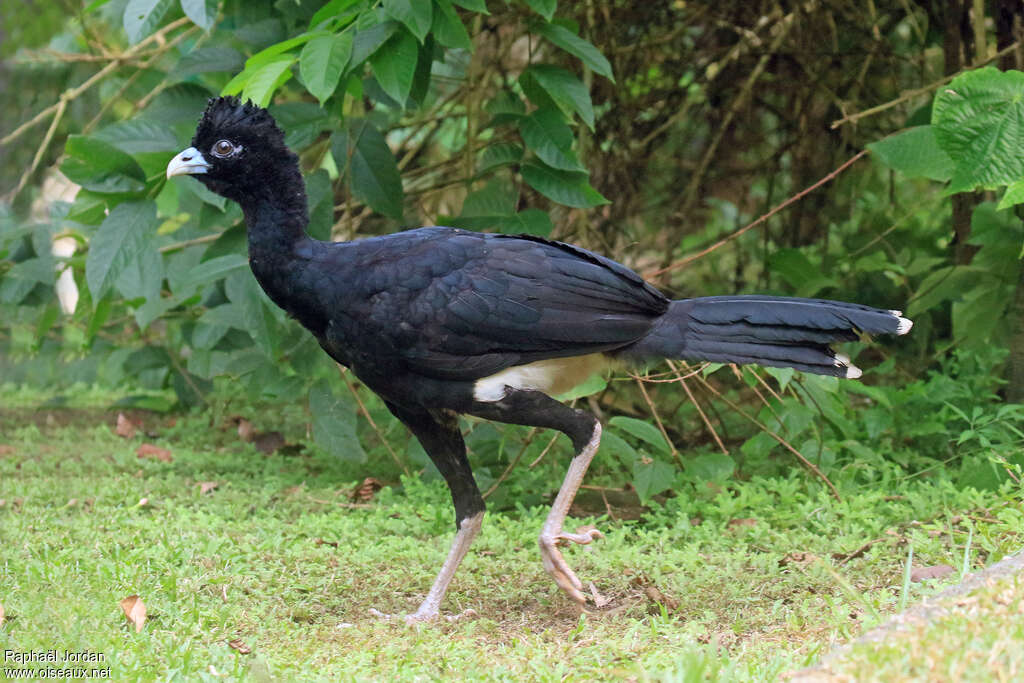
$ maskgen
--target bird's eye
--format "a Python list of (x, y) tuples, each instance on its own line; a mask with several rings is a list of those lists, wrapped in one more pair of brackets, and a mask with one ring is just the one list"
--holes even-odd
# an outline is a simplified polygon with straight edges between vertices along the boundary
[(220, 140), (214, 144), (212, 151), (213, 155), (222, 158), (228, 157), (229, 156), (236, 151), (236, 147), (229, 140)]

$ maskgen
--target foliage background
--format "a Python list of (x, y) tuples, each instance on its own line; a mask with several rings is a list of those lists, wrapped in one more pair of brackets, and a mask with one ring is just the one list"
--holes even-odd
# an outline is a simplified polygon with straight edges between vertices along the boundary
[[(0, 118), (0, 379), (60, 389), (81, 382), (154, 390), (130, 400), (152, 409), (210, 406), (219, 381), (271, 402), (308, 401), (312, 439), (338, 456), (396, 473), (427, 467), (423, 456), (366, 390), (337, 373), (309, 336), (267, 301), (247, 270), (240, 211), (187, 178), (164, 181), (165, 163), (186, 144), (208, 96), (231, 92), (270, 106), (307, 173), (313, 236), (350, 239), (429, 223), (544, 235), (581, 244), (623, 261), (677, 297), (752, 291), (843, 299), (905, 310), (917, 323), (909, 338), (847, 349), (867, 370), (864, 383), (844, 383), (772, 370), (673, 367), (655, 383), (627, 377), (593, 383), (580, 398), (611, 424), (598, 477), (632, 485), (643, 500), (665, 491), (791, 468), (796, 458), (827, 484), (844, 479), (866, 484), (949, 467), (963, 486), (995, 487), (1020, 478), (1024, 388), (1024, 228), (1017, 210), (1024, 170), (1020, 161), (1021, 9), (1017, 2), (847, 2), (653, 3), (450, 0), (318, 1), (96, 0), (86, 3), (7, 2), (2, 9), (2, 69)], [(514, 486), (492, 489), (492, 503), (511, 507), (545, 471), (512, 467), (542, 456), (549, 441), (528, 430), (471, 424), (469, 440), (484, 489), (510, 475)], [(81, 296), (72, 312), (61, 309), (54, 282), (66, 269)], [(75, 252), (54, 254), (54, 240), (72, 239)], [(814, 185), (815, 189), (775, 213), (770, 209)]]

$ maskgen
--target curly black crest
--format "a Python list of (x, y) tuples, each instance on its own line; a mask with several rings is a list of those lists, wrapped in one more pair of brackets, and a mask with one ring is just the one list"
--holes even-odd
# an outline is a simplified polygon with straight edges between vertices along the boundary
[(224, 97), (210, 98), (206, 109), (203, 113), (193, 139), (193, 145), (204, 140), (212, 134), (226, 136), (235, 131), (244, 130), (248, 135), (261, 134), (264, 139), (278, 141), (283, 144), (284, 134), (267, 110), (248, 101), (244, 103), (236, 96), (225, 96)]

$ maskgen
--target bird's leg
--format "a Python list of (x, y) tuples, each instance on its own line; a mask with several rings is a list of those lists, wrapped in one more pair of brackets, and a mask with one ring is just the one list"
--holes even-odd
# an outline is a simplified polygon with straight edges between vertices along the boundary
[[(470, 545), (481, 529), (484, 514), (482, 511), (471, 517), (462, 520), (447, 557), (430, 590), (415, 613), (404, 616), (407, 624), (430, 621), (438, 617), (440, 604), (456, 571), (469, 549)], [(393, 615), (385, 614), (375, 609), (369, 611), (375, 616), (387, 619), (393, 618)], [(454, 620), (473, 613), (471, 609), (447, 619)]]
[(543, 526), (538, 540), (544, 568), (555, 580), (559, 587), (575, 600), (582, 604), (587, 601), (582, 589), (582, 584), (563, 557), (557, 545), (567, 542), (587, 544), (604, 535), (593, 526), (587, 526), (577, 529), (577, 533), (566, 533), (562, 528), (570, 507), (581, 484), (591, 461), (599, 447), (601, 432), (600, 422), (595, 421), (593, 434), (590, 440), (576, 455), (570, 463), (566, 476)]
[(556, 429), (568, 435), (577, 451), (538, 538), (544, 568), (554, 579), (559, 587), (580, 604), (585, 604), (587, 597), (582, 591), (582, 583), (565, 561), (558, 546), (566, 542), (586, 544), (604, 535), (592, 526), (581, 527), (574, 533), (567, 533), (562, 528), (574, 498), (599, 445), (602, 426), (595, 417), (583, 411), (571, 408), (540, 392), (507, 387), (503, 399), (492, 402), (475, 402), (468, 413), (501, 422)]
[[(448, 414), (432, 414), (426, 411), (413, 411), (389, 403), (388, 407), (415, 435), (446, 481), (451, 491), (456, 514), (457, 531), (447, 557), (428, 594), (414, 613), (403, 617), (408, 624), (429, 621), (438, 618), (440, 605), (457, 570), (481, 528), (484, 514), (484, 502), (472, 474), (456, 416)], [(392, 617), (375, 610), (370, 610), (375, 616), (387, 618)], [(449, 619), (457, 619), (473, 611), (469, 610)]]

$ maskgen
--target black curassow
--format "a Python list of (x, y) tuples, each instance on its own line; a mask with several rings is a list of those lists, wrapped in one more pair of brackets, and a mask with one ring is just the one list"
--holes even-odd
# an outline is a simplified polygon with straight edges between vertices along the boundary
[(829, 348), (829, 342), (856, 340), (860, 334), (906, 334), (913, 324), (899, 312), (831, 301), (763, 296), (716, 296), (671, 301), (625, 266), (578, 247), (535, 237), (486, 234), (442, 227), (429, 227), (350, 242), (322, 242), (306, 236), (307, 200), (297, 157), (285, 146), (282, 132), (265, 109), (229, 97), (210, 100), (191, 144), (168, 164), (167, 176), (191, 174), (213, 191), (240, 204), (247, 224), (249, 260), (255, 277), (269, 297), (315, 335), (323, 349), (382, 398), (392, 413), (416, 436), (449, 485), (455, 508), (456, 536), (438, 577), (410, 622), (435, 619), (449, 583), (481, 526), (485, 506), (470, 467), (457, 419), (461, 413), (506, 423), (556, 429), (570, 438), (576, 452), (538, 539), (544, 567), (569, 596), (584, 605), (582, 585), (557, 548), (564, 542), (588, 543), (602, 535), (590, 526), (569, 534), (562, 529), (566, 515), (599, 443), (601, 427), (596, 417), (551, 399), (612, 362), (640, 363), (661, 358), (769, 365), (840, 377), (860, 377), (860, 370)]

